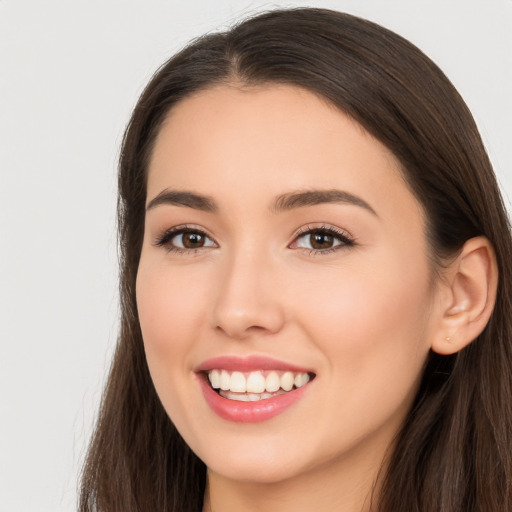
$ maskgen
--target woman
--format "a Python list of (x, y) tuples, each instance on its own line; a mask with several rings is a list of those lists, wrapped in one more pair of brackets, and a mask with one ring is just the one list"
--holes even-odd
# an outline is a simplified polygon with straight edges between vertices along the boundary
[(138, 102), (125, 136), (121, 157), (119, 214), (122, 263), (122, 328), (97, 427), (84, 470), (81, 509), (106, 511), (157, 510), (189, 511), (282, 510), (505, 512), (512, 510), (511, 239), (506, 215), (492, 169), (469, 111), (442, 72), (416, 48), (398, 36), (370, 22), (328, 10), (300, 9), (269, 12), (242, 23), (228, 32), (200, 38), (169, 61), (155, 75)]

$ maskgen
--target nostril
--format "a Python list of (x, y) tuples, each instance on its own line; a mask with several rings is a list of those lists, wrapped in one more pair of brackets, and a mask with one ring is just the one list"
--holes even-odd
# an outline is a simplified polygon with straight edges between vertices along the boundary
[(217, 332), (221, 333), (235, 339), (245, 339), (253, 335), (259, 336), (260, 335), (271, 334), (277, 332), (267, 327), (260, 325), (251, 325), (247, 322), (245, 322), (240, 318), (225, 322), (216, 326), (215, 328)]

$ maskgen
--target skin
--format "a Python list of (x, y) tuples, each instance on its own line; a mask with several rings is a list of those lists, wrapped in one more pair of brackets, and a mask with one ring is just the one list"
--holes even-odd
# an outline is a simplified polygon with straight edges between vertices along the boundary
[[(182, 100), (170, 113), (159, 134), (149, 166), (147, 204), (165, 190), (189, 191), (212, 198), (218, 207), (213, 213), (170, 203), (148, 208), (137, 285), (138, 308), (149, 368), (162, 404), (185, 440), (208, 467), (208, 487), (204, 510), (221, 511), (358, 511), (370, 510), (370, 494), (395, 436), (411, 405), (429, 349), (440, 334), (440, 287), (433, 275), (425, 237), (422, 207), (406, 185), (394, 155), (350, 118), (309, 92), (290, 86), (243, 87), (222, 85)], [(259, 423), (237, 424), (218, 417), (206, 403), (195, 370), (206, 359), (223, 355), (267, 356), (313, 370), (315, 375), (302, 399), (277, 417)], [(276, 212), (271, 206), (281, 194), (315, 190), (343, 190), (363, 200), (369, 207), (343, 202), (322, 203)], [(169, 250), (182, 239), (175, 237), (162, 246), (156, 243), (169, 228), (185, 225), (207, 234), (205, 246), (180, 252)], [(334, 250), (310, 251), (311, 236), (298, 233), (309, 228), (334, 228), (354, 241), (348, 244), (335, 241)]]

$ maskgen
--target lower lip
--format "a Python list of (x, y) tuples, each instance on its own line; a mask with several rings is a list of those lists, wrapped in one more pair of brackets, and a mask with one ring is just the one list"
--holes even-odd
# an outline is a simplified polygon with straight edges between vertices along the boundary
[(289, 392), (270, 398), (252, 402), (245, 402), (227, 399), (215, 392), (203, 376), (199, 376), (199, 380), (207, 403), (214, 412), (223, 419), (233, 422), (244, 423), (255, 423), (268, 420), (280, 414), (293, 405), (303, 397), (309, 385), (306, 385)]

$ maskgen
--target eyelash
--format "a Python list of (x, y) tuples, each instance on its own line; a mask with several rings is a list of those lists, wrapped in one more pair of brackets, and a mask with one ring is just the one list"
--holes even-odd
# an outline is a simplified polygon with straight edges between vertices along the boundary
[[(289, 246), (296, 244), (298, 240), (314, 233), (318, 233), (331, 236), (340, 242), (337, 246), (324, 249), (320, 249), (297, 247), (294, 249), (301, 249), (309, 255), (324, 255), (356, 245), (355, 240), (346, 232), (331, 226), (322, 225), (317, 227), (306, 226), (300, 229), (296, 234), (293, 241)], [(204, 230), (191, 226), (178, 226), (167, 230), (160, 236), (156, 240), (154, 244), (160, 247), (164, 247), (169, 253), (186, 254), (195, 254), (201, 250), (212, 246), (204, 246), (196, 248), (184, 248), (171, 244), (172, 239), (180, 235), (191, 233), (200, 235), (210, 240), (216, 247), (216, 243)]]
[(171, 244), (171, 240), (177, 236), (189, 233), (198, 234), (212, 241), (214, 240), (203, 230), (192, 226), (177, 226), (169, 229), (159, 236), (155, 242), (155, 246), (164, 247), (169, 253), (186, 254), (194, 254), (206, 247), (192, 248), (184, 248)]
[(297, 248), (306, 251), (308, 255), (325, 255), (351, 247), (355, 246), (355, 240), (347, 232), (334, 227), (332, 226), (323, 225), (319, 226), (306, 226), (300, 229), (295, 236), (291, 245), (297, 242), (301, 238), (314, 233), (318, 233), (331, 236), (340, 242), (340, 244), (326, 249), (302, 248)]

